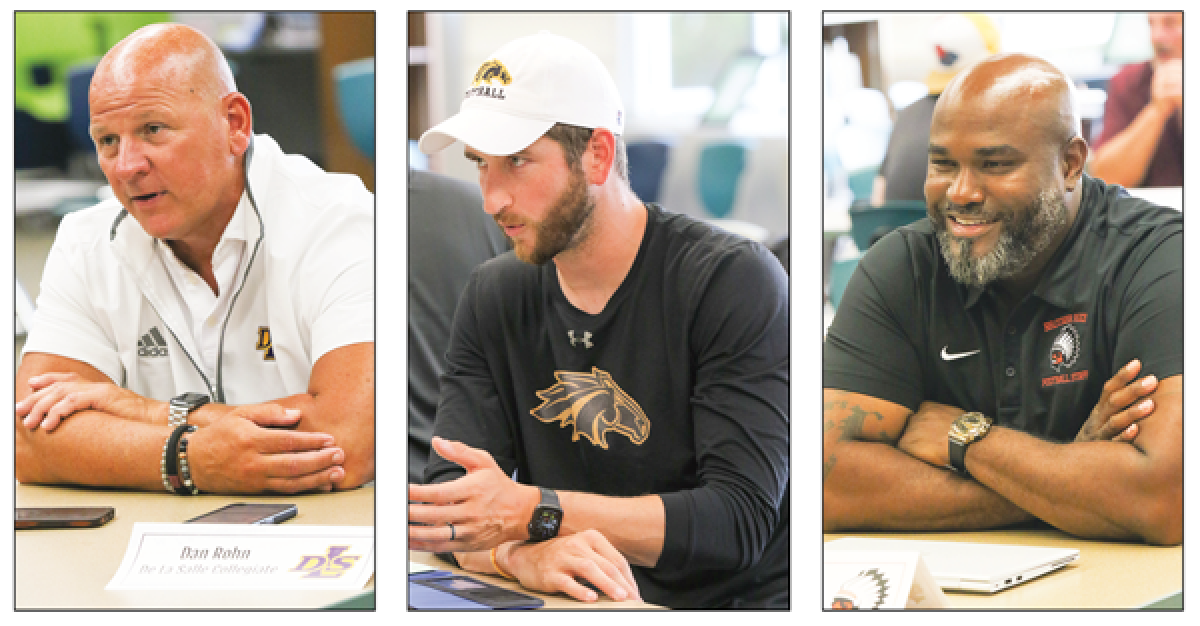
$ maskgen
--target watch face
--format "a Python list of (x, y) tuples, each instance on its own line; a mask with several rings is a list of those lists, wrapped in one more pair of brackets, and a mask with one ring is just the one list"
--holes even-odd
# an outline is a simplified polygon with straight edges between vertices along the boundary
[(980, 413), (973, 412), (962, 415), (953, 425), (952, 432), (956, 433), (964, 440), (971, 441), (979, 437), (987, 431), (991, 424), (989, 420)]
[(193, 392), (189, 392), (176, 397), (172, 400), (172, 404), (184, 406), (191, 408), (196, 408), (207, 403), (209, 399), (207, 395)]
[(561, 511), (549, 508), (539, 507), (535, 512), (529, 527), (530, 535), (537, 538), (544, 539), (552, 538), (556, 536), (561, 522)]

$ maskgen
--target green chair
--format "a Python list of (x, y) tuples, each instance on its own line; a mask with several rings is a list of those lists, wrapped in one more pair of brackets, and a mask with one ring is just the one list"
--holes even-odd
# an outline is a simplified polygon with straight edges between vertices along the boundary
[(715, 218), (727, 218), (732, 211), (738, 183), (746, 164), (746, 148), (739, 143), (727, 142), (716, 142), (706, 146), (701, 150), (696, 177), (697, 191), (703, 207), (709, 216)]
[(830, 302), (836, 312), (840, 304), (843, 295), (849, 280), (853, 274), (859, 262), (860, 258), (852, 258), (833, 262), (830, 276), (829, 295)]
[(98, 58), (107, 50), (97, 36), (91, 14), (66, 12), (56, 13), (32, 12), (16, 12), (14, 28), (14, 104), (16, 109), (24, 111), (42, 122), (65, 122), (68, 116), (67, 76), (69, 66), (78, 62)]
[(875, 179), (879, 170), (878, 166), (870, 166), (847, 172), (847, 184), (854, 196), (856, 202), (865, 203), (870, 199)]
[(69, 114), (67, 79), (70, 67), (80, 62), (97, 60), (119, 41), (140, 27), (152, 23), (168, 21), (169, 13), (163, 12), (16, 12), (14, 24), (14, 106), (39, 120), (47, 122), (65, 122)]
[(867, 249), (886, 234), (897, 228), (914, 222), (926, 216), (927, 210), (924, 203), (915, 201), (889, 203), (881, 207), (874, 207), (857, 203), (848, 210), (851, 220), (851, 234), (858, 249), (865, 253)]
[(333, 68), (333, 75), (340, 118), (355, 146), (367, 157), (373, 160), (375, 156), (375, 61), (374, 57), (341, 63)]

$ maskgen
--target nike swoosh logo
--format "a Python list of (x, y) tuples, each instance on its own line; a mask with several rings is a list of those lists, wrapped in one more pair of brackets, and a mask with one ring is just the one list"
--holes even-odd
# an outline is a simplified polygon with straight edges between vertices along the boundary
[(941, 352), (941, 356), (943, 360), (950, 361), (967, 357), (979, 353), (981, 350), (976, 350), (968, 352), (953, 354), (948, 354), (946, 345)]

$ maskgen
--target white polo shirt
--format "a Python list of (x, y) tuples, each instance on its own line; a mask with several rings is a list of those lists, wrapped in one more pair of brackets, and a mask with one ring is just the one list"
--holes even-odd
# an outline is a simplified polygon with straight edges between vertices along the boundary
[(165, 245), (146, 234), (115, 198), (63, 219), (44, 270), (35, 319), (23, 351), (49, 353), (89, 363), (125, 388), (162, 401), (184, 392), (200, 392), (232, 405), (261, 402), (307, 391), (312, 366), (322, 355), (341, 346), (373, 341), (374, 303), (373, 196), (354, 175), (325, 173), (302, 156), (285, 155), (269, 136), (257, 135), (249, 161), (247, 189), (223, 237), (216, 260), (219, 274), (235, 268), (230, 286), (220, 277), (220, 298), (200, 281), (212, 300), (188, 292), (186, 272)]

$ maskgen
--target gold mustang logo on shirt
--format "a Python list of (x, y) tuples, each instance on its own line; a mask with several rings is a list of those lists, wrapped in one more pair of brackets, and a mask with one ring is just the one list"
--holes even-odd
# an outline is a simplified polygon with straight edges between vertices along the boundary
[(552, 423), (561, 420), (561, 427), (573, 426), (572, 441), (578, 441), (581, 435), (594, 445), (608, 450), (608, 444), (605, 437), (608, 432), (615, 432), (629, 438), (632, 443), (640, 445), (647, 440), (650, 428), (650, 421), (635, 400), (622, 390), (607, 372), (594, 367), (590, 373), (555, 371), (557, 383), (547, 390), (535, 392), (543, 403), (529, 412), (542, 422)]

